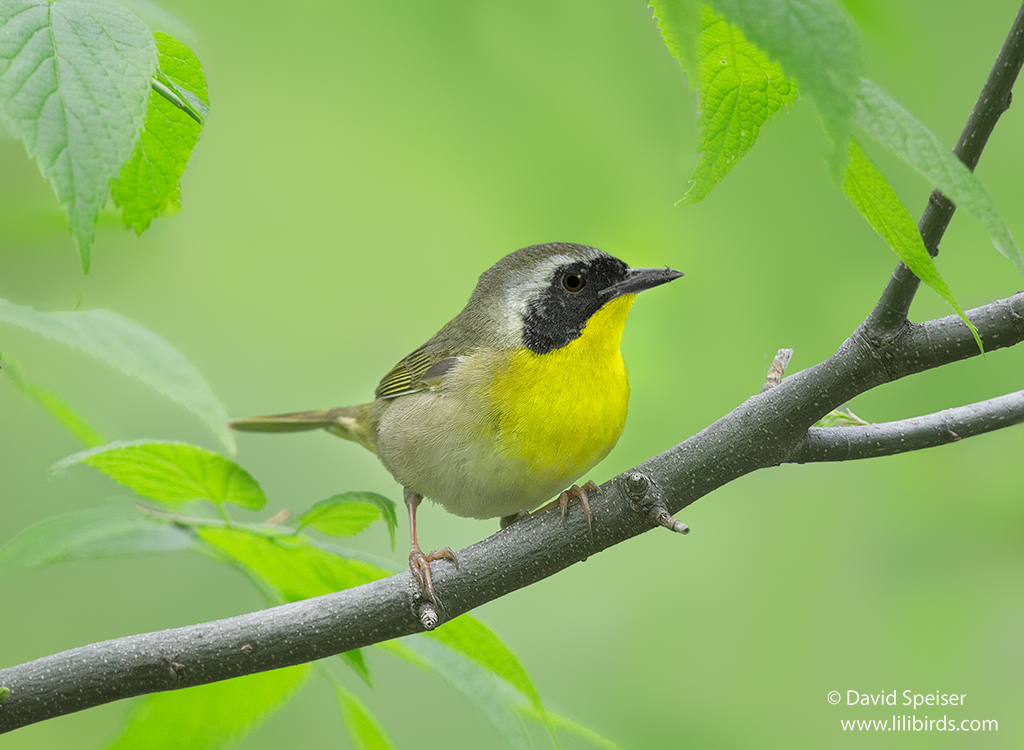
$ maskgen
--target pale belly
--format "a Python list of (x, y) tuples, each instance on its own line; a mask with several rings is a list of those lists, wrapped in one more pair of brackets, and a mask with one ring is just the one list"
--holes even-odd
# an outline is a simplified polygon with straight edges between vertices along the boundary
[(584, 358), (569, 347), (539, 357), (528, 351), (467, 360), (441, 388), (398, 397), (384, 409), (377, 427), (377, 455), (401, 485), (438, 503), (456, 515), (480, 518), (500, 517), (534, 509), (571, 485), (607, 455), (622, 433), (628, 405), (628, 379), (615, 340), (614, 356)]

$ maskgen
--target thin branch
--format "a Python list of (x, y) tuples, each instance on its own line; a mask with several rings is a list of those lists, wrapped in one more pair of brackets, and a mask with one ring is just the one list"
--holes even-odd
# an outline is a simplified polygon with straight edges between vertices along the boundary
[[(611, 546), (656, 527), (662, 509), (672, 514), (739, 476), (788, 461), (803, 441), (808, 427), (828, 411), (870, 388), (918, 372), (979, 354), (968, 329), (954, 316), (914, 326), (904, 335), (883, 345), (855, 334), (827, 361), (782, 380), (778, 386), (752, 397), (729, 414), (677, 446), (604, 484), (591, 503), (595, 521), (591, 535), (581, 514), (571, 514), (566, 528), (557, 509), (527, 518), (458, 553), (460, 569), (441, 563), (434, 567), (434, 583), (440, 599), (439, 613), (445, 620), (538, 581)], [(92, 644), (0, 671), (0, 685), (11, 690), (7, 702), (0, 707), (0, 733), (42, 720), (140, 694), (182, 688), (306, 662), (422, 630), (419, 586), (407, 571), (364, 586), (219, 621)], [(989, 352), (1024, 341), (1024, 296), (1024, 292), (970, 312)]]
[(810, 428), (806, 438), (788, 460), (794, 463), (842, 461), (893, 455), (943, 445), (1024, 422), (1024, 390), (992, 399), (905, 420), (851, 427)]
[[(1011, 104), (1013, 86), (1024, 62), (1024, 4), (1022, 4), (963, 130), (952, 152), (973, 172), (984, 148), (1000, 116)], [(920, 280), (900, 261), (890, 279), (878, 303), (868, 319), (868, 325), (883, 331), (897, 330), (905, 322)], [(934, 190), (918, 225), (925, 245), (932, 257), (937, 255), (940, 241), (955, 211), (955, 205), (939, 191)]]

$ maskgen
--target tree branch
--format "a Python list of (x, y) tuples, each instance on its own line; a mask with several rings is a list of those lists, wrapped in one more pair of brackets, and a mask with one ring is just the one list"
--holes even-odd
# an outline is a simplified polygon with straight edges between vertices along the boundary
[[(1024, 4), (1022, 4), (963, 130), (952, 151), (972, 172), (976, 167), (982, 152), (999, 118), (1009, 107), (1012, 99), (1012, 88), (1024, 62)], [(921, 281), (900, 261), (894, 271), (878, 303), (869, 318), (872, 326), (885, 330), (896, 330), (906, 321), (910, 306)], [(932, 257), (937, 256), (939, 243), (955, 211), (955, 205), (936, 189), (931, 195), (918, 225), (925, 245)]]
[(992, 399), (905, 420), (850, 427), (810, 428), (806, 437), (789, 459), (793, 463), (843, 461), (891, 455), (938, 446), (1024, 422), (1024, 390)]
[[(591, 503), (595, 521), (591, 534), (581, 514), (572, 514), (566, 527), (556, 508), (525, 519), (458, 553), (460, 569), (441, 563), (434, 568), (433, 580), (440, 599), (438, 614), (446, 620), (549, 576), (596, 553), (657, 526), (664, 512), (675, 513), (722, 485), (753, 471), (799, 459), (808, 441), (808, 429), (826, 413), (873, 387), (979, 354), (969, 329), (955, 316), (910, 325), (904, 318), (918, 280), (900, 265), (870, 317), (824, 362), (782, 380), (778, 385), (752, 397), (724, 417), (678, 445), (606, 483)], [(223, 620), (83, 646), (0, 671), (0, 687), (10, 690), (0, 707), (0, 732), (127, 697), (207, 683), (306, 662), (423, 630), (429, 604), (422, 599), (418, 583), (406, 572), (359, 587)], [(980, 153), (1020, 68), (1022, 15), (1018, 16), (1007, 42), (992, 74), (957, 148)], [(989, 352), (1024, 342), (1024, 296), (1024, 292), (968, 312)], [(926, 230), (936, 221), (936, 243), (944, 230), (934, 209), (921, 218)]]
[[(778, 386), (752, 397), (729, 414), (677, 446), (606, 483), (591, 503), (595, 518), (592, 536), (581, 514), (572, 514), (565, 528), (557, 508), (525, 519), (458, 553), (459, 570), (443, 563), (434, 567), (434, 583), (440, 597), (439, 614), (446, 620), (549, 576), (596, 553), (655, 527), (661, 509), (674, 513), (722, 485), (755, 470), (795, 460), (810, 425), (834, 407), (877, 385), (978, 354), (969, 330), (954, 316), (914, 326), (880, 346), (877, 340), (854, 333), (827, 361), (783, 380)], [(310, 661), (423, 630), (420, 617), (425, 606), (416, 581), (406, 572), (356, 588), (218, 621), (88, 645), (0, 671), (0, 684), (12, 692), (0, 709), (0, 733), (35, 722), (136, 695), (197, 685)], [(1024, 342), (1024, 292), (971, 311), (988, 352)]]

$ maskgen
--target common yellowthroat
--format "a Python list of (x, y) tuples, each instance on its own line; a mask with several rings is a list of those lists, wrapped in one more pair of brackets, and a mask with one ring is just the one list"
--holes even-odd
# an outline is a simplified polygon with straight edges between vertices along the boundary
[(629, 268), (624, 262), (596, 248), (566, 242), (525, 247), (504, 257), (482, 274), (466, 307), (425, 344), (403, 359), (379, 383), (372, 402), (354, 406), (233, 420), (228, 426), (243, 431), (290, 432), (320, 428), (372, 450), (404, 489), (411, 534), (410, 568), (426, 596), (435, 600), (429, 562), (443, 558), (457, 562), (449, 548), (423, 555), (416, 540), (416, 509), (425, 496), (459, 516), (512, 520), (558, 494), (564, 515), (570, 496), (581, 500), (590, 523), (587, 490), (597, 488), (591, 483), (561, 491), (607, 456), (621, 435), (627, 412), (630, 385), (619, 347), (625, 321), (636, 294), (684, 275), (668, 268)]

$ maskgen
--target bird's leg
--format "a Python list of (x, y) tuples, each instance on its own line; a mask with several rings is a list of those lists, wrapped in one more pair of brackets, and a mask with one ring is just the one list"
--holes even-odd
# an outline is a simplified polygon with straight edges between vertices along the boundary
[(411, 541), (409, 564), (411, 572), (419, 582), (424, 595), (436, 604), (430, 567), (429, 563), (435, 560), (444, 559), (450, 559), (458, 569), (457, 559), (449, 547), (424, 555), (418, 544), (416, 529), (416, 511), (421, 501), (423, 496), (404, 488), (404, 498), (409, 514)]
[(588, 493), (595, 492), (602, 494), (601, 488), (592, 481), (588, 480), (582, 487), (573, 484), (570, 488), (560, 494), (557, 499), (546, 505), (536, 512), (540, 512), (556, 505), (560, 506), (563, 525), (567, 516), (570, 499), (579, 499), (583, 508), (584, 514), (588, 524), (588, 528), (592, 535), (592, 524), (593, 514), (590, 507)]

